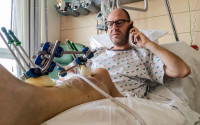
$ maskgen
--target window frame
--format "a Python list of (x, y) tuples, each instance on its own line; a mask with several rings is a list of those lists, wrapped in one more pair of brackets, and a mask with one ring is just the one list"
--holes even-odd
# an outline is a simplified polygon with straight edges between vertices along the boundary
[[(7, 59), (13, 59), (12, 55), (6, 45), (6, 48), (0, 47), (0, 58)], [(13, 0), (11, 0), (10, 10), (11, 9), (10, 13), (11, 11), (10, 15), (11, 19), (10, 17), (10, 27), (8, 28), (12, 29), (12, 10)], [(2, 35), (3, 35), (3, 34), (1, 31)], [(2, 39), (2, 41), (3, 41), (3, 40)], [(5, 44), (5, 43), (4, 42), (4, 44)]]
[(0, 48), (0, 58), (5, 59), (14, 59), (8, 48)]

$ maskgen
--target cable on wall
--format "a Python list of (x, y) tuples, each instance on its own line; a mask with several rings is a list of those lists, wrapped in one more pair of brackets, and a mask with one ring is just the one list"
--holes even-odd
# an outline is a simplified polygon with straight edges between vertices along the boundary
[(47, 10), (47, 0), (45, 0), (45, 23), (46, 37), (46, 41), (48, 41), (48, 16), (47, 13), (48, 15)]
[(176, 41), (179, 41), (179, 39), (176, 29), (175, 25), (171, 11), (170, 5), (168, 0), (164, 0), (167, 11), (169, 16), (172, 28), (174, 35)]
[(192, 40), (195, 41), (195, 38), (194, 31), (196, 27), (196, 12), (199, 2), (199, 0), (196, 0), (195, 4), (196, 2), (196, 5), (194, 11), (194, 19), (192, 25), (193, 26), (191, 32), (192, 30)]
[(192, 29), (191, 24), (191, 11), (190, 0), (188, 0), (188, 7), (189, 11), (188, 9), (189, 13), (189, 18), (190, 32), (190, 45), (192, 45), (193, 41), (192, 36), (192, 32), (191, 27)]
[(191, 7), (191, 2), (192, 1), (188, 0), (188, 7), (189, 15), (190, 29), (190, 45), (193, 45), (193, 43), (195, 40), (195, 38), (194, 31), (196, 27), (195, 23), (196, 25), (196, 11), (199, 1), (200, 0), (196, 0), (195, 4), (196, 2), (196, 5), (194, 11), (194, 19), (192, 23)]

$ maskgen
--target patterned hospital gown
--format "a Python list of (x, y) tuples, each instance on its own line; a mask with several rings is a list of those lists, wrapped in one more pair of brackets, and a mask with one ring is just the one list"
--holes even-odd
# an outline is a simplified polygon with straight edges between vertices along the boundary
[(130, 96), (144, 97), (145, 93), (147, 92), (148, 84), (151, 81), (163, 84), (164, 71), (163, 68), (163, 64), (161, 60), (156, 56), (148, 50), (147, 50), (143, 48), (138, 48), (134, 46), (133, 45), (130, 49), (121, 51), (117, 50), (112, 50), (105, 48), (98, 48), (96, 53), (94, 54), (94, 58), (92, 58), (92, 62), (91, 69), (99, 68), (103, 68), (107, 69), (116, 87), (121, 93), (122, 94), (127, 97)]

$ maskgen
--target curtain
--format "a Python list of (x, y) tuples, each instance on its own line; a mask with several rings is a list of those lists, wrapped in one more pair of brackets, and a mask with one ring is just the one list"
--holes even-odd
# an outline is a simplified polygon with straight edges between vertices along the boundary
[[(12, 16), (13, 17), (12, 24), (12, 29), (14, 33), (17, 37), (22, 43), (23, 44), (21, 44), (24, 49), (27, 53), (29, 55), (30, 55), (29, 48), (29, 38), (30, 34), (29, 29), (29, 1), (25, 0), (13, 0), (13, 7), (12, 11), (13, 9)], [(21, 71), (19, 65), (17, 68), (18, 73), (17, 71), (17, 76), (21, 76), (22, 74), (22, 69)], [(21, 64), (25, 67), (23, 63)]]
[[(32, 61), (34, 59), (32, 58), (37, 52), (40, 48), (41, 41), (45, 39), (45, 28), (46, 30), (44, 23), (45, 25), (44, 10), (44, 0), (13, 0), (13, 13), (12, 29), (14, 33), (17, 37), (22, 43), (22, 46), (26, 52), (29, 56)], [(22, 75), (22, 70), (21, 72), (20, 67), (18, 67), (18, 76)]]

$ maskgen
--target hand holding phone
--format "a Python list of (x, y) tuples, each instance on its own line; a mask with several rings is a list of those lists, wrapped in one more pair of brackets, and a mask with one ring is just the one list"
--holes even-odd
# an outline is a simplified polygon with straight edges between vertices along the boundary
[(146, 43), (153, 42), (150, 40), (141, 32), (135, 27), (133, 27), (133, 28), (129, 30), (130, 35), (131, 33), (130, 38), (132, 39), (130, 39), (132, 43), (136, 45), (136, 46), (141, 48), (145, 48)]
[[(134, 35), (132, 36), (131, 33), (133, 32), (134, 29), (133, 29), (135, 27), (132, 25), (129, 27), (129, 39), (131, 41), (131, 43), (133, 43), (134, 44)], [(132, 37), (132, 38), (131, 38)]]

